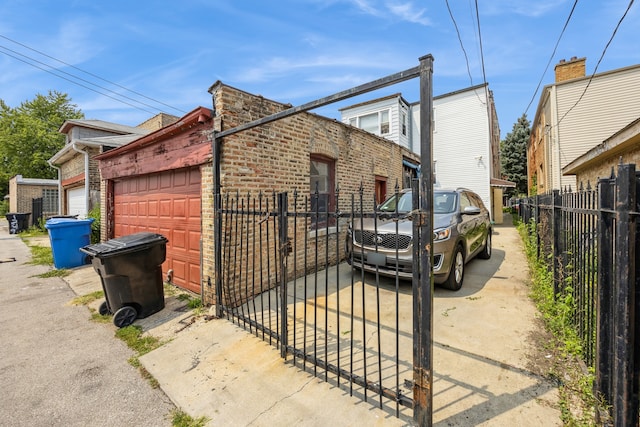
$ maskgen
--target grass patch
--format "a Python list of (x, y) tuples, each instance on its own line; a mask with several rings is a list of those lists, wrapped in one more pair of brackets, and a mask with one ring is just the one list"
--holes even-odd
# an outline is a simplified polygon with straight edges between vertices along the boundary
[(53, 258), (52, 251), (50, 247), (40, 246), (29, 246), (32, 256), (32, 260), (27, 264), (38, 265), (53, 265)]
[(71, 274), (70, 270), (64, 269), (54, 269), (47, 272), (33, 276), (32, 277), (44, 278), (59, 277), (65, 277)]
[(136, 352), (139, 357), (159, 347), (163, 344), (157, 337), (149, 336), (151, 335), (143, 336), (142, 330), (139, 326), (131, 325), (117, 330), (115, 335), (126, 343), (130, 348)]
[(184, 412), (184, 411), (176, 409), (172, 413), (172, 426), (177, 427), (204, 427), (209, 420), (207, 417), (200, 417), (195, 419)]
[(128, 362), (139, 371), (142, 377), (146, 379), (153, 388), (158, 388), (159, 386), (157, 381), (143, 366), (139, 361), (139, 357), (163, 345), (164, 343), (156, 337), (149, 335), (143, 336), (143, 331), (139, 326), (131, 325), (118, 329), (114, 335), (125, 342), (127, 346), (136, 352), (136, 355), (130, 358)]
[(584, 427), (596, 426), (595, 415), (597, 408), (601, 407), (593, 392), (594, 372), (592, 368), (586, 369), (581, 361), (582, 346), (575, 328), (571, 325), (570, 314), (573, 310), (573, 300), (568, 297), (554, 296), (554, 282), (553, 275), (543, 261), (537, 258), (537, 251), (535, 239), (536, 233), (530, 229), (531, 226), (518, 221), (514, 216), (514, 222), (524, 242), (526, 254), (531, 274), (532, 288), (530, 296), (539, 311), (545, 327), (553, 335), (553, 341), (548, 343), (546, 350), (554, 354), (556, 361), (549, 370), (547, 376), (558, 383), (559, 401), (562, 422), (567, 426)]
[(81, 296), (75, 298), (70, 302), (74, 305), (87, 305), (99, 299), (104, 298), (104, 292), (102, 291), (96, 291), (89, 294)]

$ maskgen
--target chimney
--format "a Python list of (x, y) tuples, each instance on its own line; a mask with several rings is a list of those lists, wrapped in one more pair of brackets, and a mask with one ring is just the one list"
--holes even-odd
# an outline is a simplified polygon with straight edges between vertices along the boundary
[(568, 61), (562, 58), (555, 67), (555, 82), (557, 83), (568, 80), (585, 76), (586, 57), (581, 58), (579, 59), (574, 56)]

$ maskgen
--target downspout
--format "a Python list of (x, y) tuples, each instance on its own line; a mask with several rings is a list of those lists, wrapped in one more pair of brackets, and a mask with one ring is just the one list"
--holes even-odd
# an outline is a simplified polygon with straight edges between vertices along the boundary
[(60, 167), (56, 166), (52, 163), (50, 159), (47, 161), (50, 167), (51, 167), (57, 170), (57, 174), (58, 196), (58, 200), (57, 215), (62, 215), (62, 201), (63, 197), (62, 196), (61, 175), (61, 171)]
[(85, 151), (78, 148), (75, 142), (71, 144), (74, 151), (84, 154), (84, 160), (85, 166), (84, 164), (85, 176), (85, 217), (88, 216), (89, 211), (90, 199), (90, 184), (89, 161), (89, 154)]

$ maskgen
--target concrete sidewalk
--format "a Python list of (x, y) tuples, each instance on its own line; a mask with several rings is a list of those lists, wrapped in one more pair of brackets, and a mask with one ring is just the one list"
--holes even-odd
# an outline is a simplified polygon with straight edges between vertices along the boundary
[[(436, 288), (433, 308), (434, 330), (434, 352), (433, 417), (434, 425), (449, 426), (485, 425), (489, 426), (561, 426), (557, 390), (554, 384), (531, 370), (532, 358), (545, 357), (531, 337), (536, 334), (536, 310), (528, 296), (528, 270), (519, 235), (512, 225), (496, 226), (493, 238), (493, 256), (489, 261), (473, 260), (468, 264), (463, 288), (457, 293)], [(169, 297), (164, 311), (134, 322), (149, 333), (171, 341), (139, 359), (141, 363), (158, 381), (162, 389), (176, 406), (195, 417), (206, 416), (211, 420), (208, 425), (269, 426), (273, 425), (334, 426), (370, 425), (398, 426), (411, 424), (411, 410), (403, 410), (400, 417), (376, 407), (376, 397), (365, 403), (331, 381), (325, 382), (281, 359), (279, 350), (225, 319), (195, 318), (177, 299)], [(101, 289), (100, 279), (91, 266), (76, 268), (65, 279), (76, 294), (82, 295)], [(405, 291), (403, 298), (408, 298), (411, 293)]]

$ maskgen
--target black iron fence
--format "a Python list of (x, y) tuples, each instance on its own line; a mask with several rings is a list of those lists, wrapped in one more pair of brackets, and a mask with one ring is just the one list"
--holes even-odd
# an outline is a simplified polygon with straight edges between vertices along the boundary
[(640, 307), (640, 172), (636, 172), (635, 165), (619, 165), (616, 177), (613, 171), (610, 178), (599, 180), (598, 187), (542, 195), (517, 201), (517, 207), (523, 221), (534, 226), (530, 228), (535, 234), (539, 259), (544, 260), (553, 273), (555, 297), (570, 307), (573, 326), (581, 341), (585, 363), (596, 370), (595, 391), (611, 409), (610, 414), (616, 425), (638, 425), (638, 397), (640, 378), (640, 334)]
[[(353, 238), (349, 226), (369, 218), (375, 223), (381, 214), (375, 211), (375, 200), (365, 200), (362, 194), (343, 195), (338, 191), (332, 196), (331, 211), (320, 211), (319, 194), (279, 193), (250, 195), (221, 195), (219, 213), (222, 220), (222, 260), (220, 272), (222, 277), (217, 306), (220, 315), (228, 318), (280, 349), (283, 358), (325, 380), (400, 417), (410, 418), (413, 405), (413, 357), (414, 341), (412, 323), (413, 304), (411, 281), (401, 281), (400, 276), (384, 277), (355, 269), (352, 253), (348, 251), (347, 238)], [(400, 214), (384, 213), (388, 217)]]

